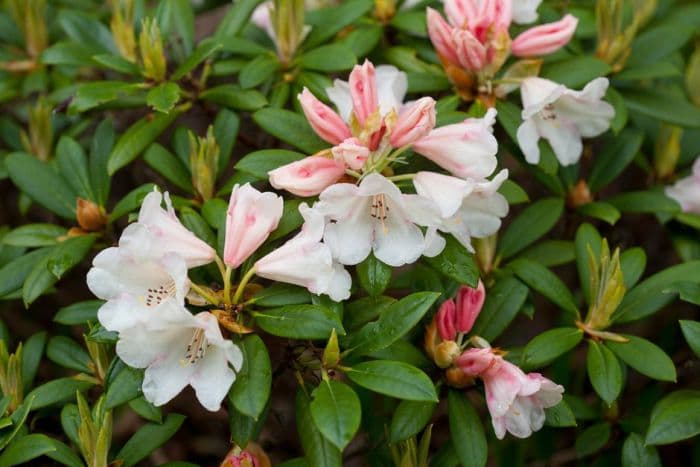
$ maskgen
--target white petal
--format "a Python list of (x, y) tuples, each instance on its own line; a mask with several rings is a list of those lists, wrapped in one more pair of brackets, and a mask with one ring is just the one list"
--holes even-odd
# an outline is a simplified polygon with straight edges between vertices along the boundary
[(537, 10), (542, 0), (512, 0), (512, 18), (515, 23), (522, 24), (527, 24), (532, 23), (537, 20), (538, 15)]
[(352, 280), (350, 274), (339, 263), (333, 263), (333, 269), (330, 281), (325, 292), (331, 299), (337, 302), (347, 300), (350, 296), (350, 289)]
[(375, 219), (374, 230), (374, 253), (377, 258), (388, 265), (396, 267), (415, 262), (422, 254), (425, 247), (423, 233), (407, 216), (398, 205), (389, 203), (390, 213), (383, 222)]
[(350, 215), (339, 221), (330, 223), (326, 226), (324, 237), (324, 242), (329, 247), (334, 259), (342, 264), (349, 265), (355, 265), (366, 259), (372, 248), (373, 232), (373, 228), (369, 211), (369, 205), (366, 199), (359, 198), (355, 200), (357, 208), (352, 211)]
[(552, 81), (537, 77), (529, 77), (524, 79), (521, 85), (521, 96), (524, 108), (522, 114), (522, 119), (526, 120), (543, 110), (545, 106), (554, 102), (563, 94), (568, 91), (566, 87), (562, 85)]
[(326, 89), (326, 93), (328, 97), (335, 105), (341, 118), (346, 122), (350, 122), (350, 117), (353, 109), (352, 100), (348, 82), (337, 79), (334, 82), (334, 86)]
[(189, 381), (195, 391), (197, 398), (203, 407), (210, 411), (218, 411), (223, 401), (235, 379), (235, 373), (229, 366), (225, 351), (219, 347), (211, 346), (207, 351), (205, 357), (193, 365), (195, 369), (191, 376)]
[(545, 120), (539, 117), (535, 117), (538, 133), (548, 141), (561, 165), (566, 166), (574, 164), (580, 159), (583, 149), (581, 136), (576, 127), (573, 123), (566, 121), (562, 118), (558, 118), (555, 122), (549, 120)]
[(431, 227), (426, 230), (425, 236), (425, 247), (423, 253), (424, 256), (430, 257), (434, 257), (441, 253), (446, 245), (446, 240), (442, 236), (437, 233), (437, 229), (435, 227)]
[(527, 438), (532, 434), (531, 419), (531, 413), (534, 408), (531, 404), (528, 404), (524, 398), (517, 398), (513, 403), (509, 411), (505, 415), (505, 425), (508, 432), (519, 438)]
[(419, 195), (429, 199), (436, 203), (440, 211), (441, 216), (446, 218), (450, 217), (458, 210), (462, 203), (463, 198), (470, 193), (474, 186), (473, 182), (454, 177), (436, 173), (423, 171), (417, 173), (413, 180), (416, 191)]
[(539, 163), (540, 157), (540, 153), (538, 143), (540, 137), (533, 117), (524, 120), (517, 130), (517, 137), (518, 143), (524, 155), (527, 162), (531, 164), (535, 164)]
[(142, 388), (145, 398), (150, 402), (157, 406), (163, 405), (171, 400), (185, 388), (190, 383), (192, 376), (196, 370), (196, 365), (190, 365), (183, 363), (183, 360), (188, 340), (180, 341), (184, 345), (175, 349), (163, 359), (150, 365), (145, 372)]
[(393, 109), (398, 113), (401, 108), (407, 89), (407, 75), (403, 72), (399, 71), (396, 67), (389, 65), (381, 65), (376, 67), (377, 94), (379, 103), (380, 115), (385, 115)]

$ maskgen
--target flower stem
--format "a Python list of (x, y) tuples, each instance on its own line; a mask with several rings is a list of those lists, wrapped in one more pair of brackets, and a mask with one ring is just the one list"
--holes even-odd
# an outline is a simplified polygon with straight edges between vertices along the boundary
[(215, 260), (223, 281), (225, 279), (225, 275), (226, 267), (224, 263), (221, 258), (217, 255), (215, 256)]
[(226, 305), (231, 305), (231, 277), (232, 269), (230, 266), (226, 266), (224, 273), (224, 301)]
[(415, 172), (410, 174), (404, 174), (387, 177), (388, 180), (396, 182), (397, 181), (407, 180), (411, 180), (416, 176)]
[(214, 296), (209, 293), (205, 290), (196, 284), (191, 282), (190, 287), (201, 296), (203, 297), (213, 305), (217, 305), (219, 304), (219, 300)]
[(245, 274), (242, 278), (238, 286), (233, 298), (233, 304), (237, 304), (243, 294), (245, 287), (250, 280), (256, 272), (255, 267), (251, 267)]

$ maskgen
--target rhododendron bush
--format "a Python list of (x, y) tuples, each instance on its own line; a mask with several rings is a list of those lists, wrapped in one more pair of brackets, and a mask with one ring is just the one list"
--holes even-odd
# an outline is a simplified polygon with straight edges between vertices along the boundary
[(396, 466), (577, 465), (624, 466), (691, 465), (700, 448), (700, 5), (695, 0), (265, 0), (4, 0), (0, 10), (0, 465), (132, 466)]

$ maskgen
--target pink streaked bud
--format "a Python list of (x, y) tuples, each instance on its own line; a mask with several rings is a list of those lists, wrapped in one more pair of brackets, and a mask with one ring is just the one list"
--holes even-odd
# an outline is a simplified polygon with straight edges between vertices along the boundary
[(453, 30), (453, 41), (455, 45), (459, 65), (472, 72), (477, 72), (483, 69), (486, 64), (487, 56), (487, 51), (483, 44), (468, 30)]
[(437, 52), (443, 59), (455, 64), (459, 64), (459, 60), (457, 54), (454, 44), (452, 40), (452, 35), (454, 28), (448, 24), (440, 14), (435, 10), (431, 8), (427, 8), (427, 28), (430, 39)]
[(308, 121), (315, 132), (323, 139), (331, 144), (335, 145), (340, 143), (351, 136), (350, 131), (347, 125), (339, 115), (328, 106), (320, 101), (306, 88), (298, 96), (301, 106)]
[(393, 147), (398, 148), (408, 145), (425, 136), (433, 129), (436, 123), (435, 100), (429, 97), (424, 97), (405, 107), (399, 115), (390, 137), (390, 142)]
[(495, 363), (497, 358), (492, 349), (488, 348), (470, 348), (459, 357), (457, 359), (455, 363), (464, 373), (470, 376), (478, 376), (485, 372)]
[(261, 193), (249, 184), (241, 186), (237, 185), (233, 188), (227, 213), (224, 255), (224, 262), (231, 267), (237, 268), (260, 247), (272, 231), (276, 229), (283, 212), (283, 198), (271, 192)]
[(270, 184), (277, 189), (283, 189), (299, 196), (306, 197), (317, 195), (326, 188), (339, 180), (345, 174), (345, 164), (341, 161), (321, 156), (310, 156), (297, 161), (283, 166), (268, 172)]
[(448, 301), (443, 302), (436, 316), (436, 321), (439, 333), (442, 340), (449, 341), (454, 340), (457, 334), (456, 321), (456, 306), (453, 299), (446, 300)]
[(367, 60), (362, 65), (355, 65), (349, 77), (349, 84), (354, 113), (360, 125), (364, 127), (367, 118), (375, 112), (378, 108), (379, 104), (377, 92), (377, 87), (375, 69), (373, 64)]
[(247, 451), (243, 451), (236, 455), (229, 455), (224, 461), (221, 465), (221, 467), (258, 467), (259, 465), (257, 458)]
[(476, 288), (472, 288), (467, 286), (462, 286), (458, 291), (456, 299), (456, 327), (458, 332), (463, 333), (468, 333), (472, 328), (482, 309), (485, 299), (485, 289), (483, 284), (480, 280)]
[(478, 0), (444, 0), (444, 7), (445, 13), (451, 24), (458, 26), (464, 27), (468, 25), (470, 20), (474, 21), (478, 16), (480, 6)]
[(557, 50), (567, 44), (571, 39), (577, 27), (578, 19), (572, 15), (568, 14), (559, 21), (538, 26), (531, 28), (524, 32), (514, 39), (511, 45), (511, 50), (514, 56), (527, 57), (549, 54)]
[(345, 140), (341, 143), (330, 150), (336, 159), (344, 162), (349, 167), (354, 170), (361, 170), (370, 154), (369, 148), (363, 144), (359, 139), (353, 137)]

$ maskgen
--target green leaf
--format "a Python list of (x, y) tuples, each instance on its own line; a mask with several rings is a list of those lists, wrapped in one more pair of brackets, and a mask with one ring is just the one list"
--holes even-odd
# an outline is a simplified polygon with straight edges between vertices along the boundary
[(590, 305), (591, 302), (590, 289), (590, 283), (589, 256), (588, 249), (590, 248), (596, 258), (600, 258), (600, 253), (602, 238), (596, 229), (591, 224), (585, 223), (578, 228), (575, 238), (575, 246), (577, 267), (578, 271), (579, 281), (584, 297)]
[(54, 336), (49, 340), (46, 352), (48, 358), (52, 361), (64, 367), (88, 374), (92, 373), (90, 366), (91, 360), (86, 350), (73, 340), (65, 336)]
[(20, 247), (32, 247), (30, 248), (45, 246), (54, 245), (58, 242), (58, 238), (66, 235), (67, 229), (58, 225), (42, 223), (40, 224), (27, 224), (19, 227), (9, 232), (2, 238), (1, 243), (6, 245), (10, 245)]
[(392, 268), (379, 260), (371, 253), (363, 262), (357, 265), (356, 269), (359, 281), (364, 290), (371, 296), (378, 296), (382, 294), (390, 282), (392, 273)]
[(397, 12), (391, 20), (390, 25), (400, 30), (416, 36), (427, 37), (426, 16), (424, 11), (420, 11), (403, 10)]
[(570, 427), (577, 426), (576, 419), (573, 412), (566, 402), (563, 400), (553, 407), (545, 408), (545, 413), (546, 417), (545, 422), (546, 426), (559, 427)]
[(428, 93), (444, 91), (450, 88), (450, 83), (446, 76), (442, 73), (424, 72), (407, 72), (408, 84), (408, 92), (413, 93)]
[(643, 437), (636, 433), (631, 433), (624, 442), (622, 450), (622, 467), (662, 467), (662, 463), (655, 447), (646, 445)]
[(63, 9), (59, 11), (57, 18), (58, 23), (69, 38), (75, 42), (94, 49), (105, 52), (116, 52), (111, 32), (105, 25), (98, 20), (82, 12), (74, 10)]
[(542, 67), (541, 75), (542, 77), (564, 85), (570, 88), (578, 88), (583, 86), (595, 78), (606, 75), (612, 71), (611, 67), (606, 63), (592, 56), (575, 56), (575, 57), (547, 64)]
[(643, 91), (626, 91), (622, 93), (627, 107), (632, 111), (637, 112), (645, 116), (668, 123), (691, 128), (696, 128), (700, 127), (700, 109), (684, 99), (673, 95), (667, 92), (647, 89)]
[(353, 390), (342, 382), (331, 380), (323, 380), (314, 393), (314, 398), (310, 405), (310, 411), (314, 423), (323, 436), (339, 449), (343, 450), (350, 442), (359, 428), (361, 419), (361, 407), (359, 399)]
[(611, 205), (605, 202), (591, 202), (578, 207), (577, 211), (581, 214), (601, 220), (613, 226), (619, 219), (621, 215), (618, 209)]
[(641, 65), (634, 65), (627, 67), (619, 73), (614, 76), (616, 80), (630, 81), (643, 80), (649, 80), (661, 78), (677, 77), (682, 75), (682, 69), (675, 63), (671, 60), (667, 61), (663, 61)]
[(634, 247), (623, 252), (620, 256), (620, 261), (621, 269), (623, 273), (624, 283), (627, 289), (630, 290), (637, 282), (643, 273), (646, 265), (646, 253), (641, 247)]
[(42, 331), (33, 335), (23, 343), (22, 362), (22, 384), (25, 391), (28, 391), (31, 387), (43, 357), (46, 340), (46, 332)]
[(307, 460), (310, 465), (316, 467), (340, 467), (342, 464), (342, 455), (339, 449), (332, 444), (324, 437), (321, 434), (313, 421), (310, 409), (310, 402), (303, 388), (298, 388), (296, 395), (295, 405), (296, 421), (296, 426), (304, 453)]
[(146, 400), (144, 396), (142, 396), (131, 400), (128, 404), (130, 408), (140, 416), (145, 419), (152, 422), (158, 423), (162, 423), (162, 412), (160, 408), (155, 406), (151, 403)]
[(498, 337), (507, 327), (512, 321), (522, 307), (528, 295), (528, 289), (524, 284), (514, 277), (508, 276), (498, 280), (492, 288), (488, 290), (483, 308), (476, 321), (472, 329), (472, 334), (480, 336), (488, 341), (492, 341)]
[(677, 202), (669, 198), (662, 191), (632, 191), (617, 195), (607, 200), (607, 202), (623, 212), (642, 213), (669, 213), (673, 214), (680, 211), (680, 207)]
[(474, 467), (485, 466), (488, 458), (488, 447), (481, 419), (463, 392), (454, 390), (450, 390), (448, 394), (448, 406), (450, 434), (453, 446), (461, 464), (465, 466)]
[(373, 6), (373, 0), (345, 0), (336, 7), (323, 8), (307, 12), (306, 15), (306, 24), (312, 26), (312, 30), (303, 44), (308, 47), (315, 47), (326, 42), (329, 39), (369, 11)]
[(266, 346), (259, 336), (251, 334), (241, 340), (239, 346), (243, 354), (243, 367), (238, 373), (235, 381), (229, 393), (230, 399), (237, 410), (257, 420), (264, 409), (270, 395), (272, 380), (272, 373), (270, 360)]
[[(610, 124), (613, 134), (618, 135), (624, 129), (628, 119), (628, 111), (624, 99), (621, 94), (612, 87), (609, 87), (606, 93), (606, 100), (613, 106), (615, 114)], [(607, 148), (607, 144), (604, 148)]]
[(512, 222), (505, 231), (499, 242), (498, 254), (504, 259), (514, 255), (540, 238), (550, 230), (556, 223), (560, 217), (563, 211), (564, 204), (562, 199), (554, 198), (546, 198), (538, 201), (525, 208)]
[(350, 338), (349, 345), (343, 345), (348, 349), (352, 349), (355, 354), (364, 355), (387, 347), (410, 331), (422, 318), (428, 311), (440, 294), (430, 292), (422, 292), (409, 295), (391, 304), (381, 315), (378, 320), (365, 325)]
[(191, 194), (193, 190), (192, 186), (191, 175), (188, 170), (176, 156), (158, 143), (154, 143), (148, 148), (144, 154), (144, 161), (151, 167), (173, 184)]
[(48, 165), (40, 161), (33, 156), (25, 153), (12, 153), (5, 158), (5, 165), (9, 175), (15, 185), (36, 202), (49, 210), (66, 219), (75, 220), (76, 195), (62, 177)]
[(590, 339), (587, 355), (587, 370), (590, 381), (593, 387), (600, 397), (610, 406), (616, 400), (620, 393), (623, 385), (622, 370), (616, 356), (609, 350), (605, 346)]
[(652, 314), (675, 299), (675, 294), (664, 294), (663, 292), (680, 282), (687, 282), (700, 283), (700, 261), (690, 261), (685, 263), (676, 265), (661, 271), (643, 281), (626, 294), (622, 302), (611, 318), (614, 322), (619, 323), (634, 321)]
[(460, 284), (476, 287), (479, 279), (479, 270), (473, 255), (452, 236), (448, 235), (446, 238), (446, 246), (440, 254), (431, 258), (426, 256), (425, 261), (441, 273)]
[(432, 417), (434, 411), (438, 405), (434, 402), (402, 400), (399, 404), (393, 414), (389, 431), (389, 443), (395, 443), (405, 440), (417, 434), (424, 429)]
[(110, 192), (111, 178), (108, 173), (107, 168), (108, 159), (114, 144), (115, 134), (113, 125), (111, 120), (107, 118), (98, 125), (95, 131), (91, 146), (90, 153), (89, 166), (90, 180), (97, 197), (97, 201), (100, 206), (104, 207), (107, 201)]
[(142, 118), (131, 126), (121, 136), (115, 145), (109, 157), (108, 166), (108, 172), (111, 176), (118, 170), (130, 163), (162, 133), (180, 114), (181, 110), (176, 109), (166, 114), (159, 113), (151, 118)]
[(637, 65), (646, 65), (653, 64), (679, 49), (695, 35), (697, 27), (680, 24), (668, 24), (649, 28), (638, 35), (632, 44), (632, 49), (626, 64), (627, 68)]
[(22, 464), (30, 460), (40, 457), (57, 450), (50, 438), (42, 434), (31, 434), (13, 441), (0, 455), (0, 465), (5, 466), (12, 466)]
[(524, 258), (538, 262), (544, 266), (555, 266), (569, 263), (575, 260), (575, 250), (573, 242), (562, 240), (544, 240), (528, 248), (518, 255), (519, 258)]
[(150, 89), (147, 95), (146, 100), (147, 105), (153, 108), (155, 111), (167, 114), (176, 105), (180, 98), (181, 89), (176, 83), (170, 82), (164, 82)]
[(93, 192), (90, 179), (88, 172), (88, 160), (81, 146), (73, 139), (67, 136), (62, 136), (58, 143), (56, 150), (56, 163), (61, 174), (71, 188), (72, 192), (85, 199), (97, 201), (97, 199)]
[(27, 277), (23, 285), (22, 296), (25, 306), (29, 306), (32, 303), (43, 293), (52, 286), (59, 280), (70, 270), (82, 261), (89, 252), (91, 247), (97, 238), (93, 235), (84, 235), (86, 236), (72, 237), (60, 243), (52, 248), (48, 255), (42, 258), (33, 268)]
[(239, 74), (239, 83), (242, 89), (247, 89), (252, 88), (261, 84), (272, 76), (280, 67), (280, 63), (276, 56), (269, 54), (260, 55), (247, 63), (241, 70)]
[(277, 138), (299, 149), (306, 154), (313, 154), (329, 146), (323, 141), (314, 133), (305, 117), (294, 112), (282, 109), (266, 108), (257, 111), (253, 116), (254, 121), (263, 129)]
[(112, 409), (130, 401), (138, 397), (141, 393), (142, 384), (144, 375), (142, 370), (135, 369), (125, 365), (120, 365), (117, 373), (110, 380), (106, 390), (105, 405), (106, 409)]
[(277, 307), (287, 305), (294, 305), (310, 303), (311, 299), (310, 293), (304, 288), (288, 284), (276, 282), (255, 294), (252, 300), (255, 305), (263, 307)]
[(576, 453), (578, 458), (582, 458), (588, 456), (597, 452), (604, 447), (610, 437), (611, 431), (610, 425), (606, 422), (591, 426), (583, 431), (576, 440), (575, 447)]
[(128, 75), (140, 75), (140, 70), (137, 65), (122, 57), (123, 56), (108, 54), (98, 54), (92, 56), (92, 60), (102, 67)]
[(252, 111), (260, 109), (268, 104), (266, 97), (258, 91), (253, 89), (241, 89), (239, 86), (231, 84), (223, 84), (206, 90), (200, 94), (200, 98), (208, 102), (212, 102), (235, 110)]
[(345, 46), (341, 44), (328, 44), (304, 53), (299, 57), (298, 62), (301, 67), (307, 69), (324, 72), (331, 72), (347, 70), (353, 67), (357, 62), (354, 54)]
[(696, 321), (686, 320), (679, 320), (682, 332), (687, 342), (693, 351), (696, 355), (700, 356), (700, 322)]
[(221, 49), (223, 45), (213, 40), (203, 40), (193, 53), (187, 57), (187, 58), (173, 73), (171, 79), (175, 81), (180, 80), (197, 67), (201, 63), (210, 57), (220, 49)]
[(47, 256), (54, 250), (49, 247), (45, 247), (23, 255), (7, 263), (4, 267), (0, 268), (0, 297), (4, 296), (21, 288), (27, 277), (38, 264), (44, 261)]
[(555, 359), (572, 349), (583, 339), (583, 331), (574, 327), (563, 327), (548, 330), (538, 335), (529, 342), (525, 347), (521, 357), (522, 367), (528, 370), (537, 369), (546, 366)]
[(230, 412), (229, 422), (231, 435), (231, 439), (240, 446), (246, 446), (250, 440), (257, 439), (265, 423), (269, 409), (269, 404), (257, 421), (250, 417), (240, 412), (233, 406), (229, 404), (229, 414)]
[(29, 413), (32, 408), (34, 396), (32, 393), (29, 393), (22, 403), (13, 413), (11, 417), (11, 422), (14, 426), (7, 432), (3, 433), (0, 437), (0, 452), (5, 449), (8, 444), (13, 441), (16, 436), (23, 428)]
[(630, 341), (623, 343), (608, 341), (604, 344), (611, 350), (625, 363), (639, 372), (651, 378), (664, 381), (676, 381), (676, 371), (673, 362), (663, 350), (651, 342), (636, 336), (622, 334)]
[(184, 421), (186, 416), (180, 414), (170, 413), (162, 424), (149, 423), (141, 427), (124, 445), (115, 457), (116, 460), (123, 460), (123, 467), (128, 467), (134, 465), (147, 456), (170, 439), (178, 430)]
[(77, 88), (75, 96), (69, 107), (70, 113), (80, 113), (85, 112), (101, 105), (106, 104), (121, 98), (128, 97), (140, 91), (136, 84), (120, 81), (92, 81), (86, 83), (80, 84)]
[(226, 14), (219, 24), (215, 33), (215, 37), (220, 40), (228, 39), (230, 37), (236, 36), (248, 22), (251, 14), (257, 5), (263, 1), (261, 0), (240, 0), (232, 5), (228, 10)]
[(42, 385), (35, 388), (26, 396), (25, 400), (33, 399), (31, 410), (37, 410), (56, 403), (70, 401), (74, 400), (77, 391), (83, 392), (94, 385), (88, 382), (75, 380), (71, 378), (59, 378), (50, 381)]
[(670, 444), (696, 436), (700, 433), (700, 419), (697, 415), (700, 411), (700, 391), (688, 390), (681, 390), (670, 394), (656, 404), (651, 414), (649, 426), (645, 441), (645, 445), (659, 445)]
[(520, 204), (530, 202), (530, 199), (526, 191), (519, 185), (515, 182), (511, 180), (505, 180), (499, 189), (498, 192), (502, 194), (506, 199), (509, 205)]
[(268, 180), (268, 172), (279, 167), (304, 158), (304, 154), (292, 151), (281, 149), (265, 149), (250, 153), (239, 160), (234, 168), (251, 174), (260, 180)]
[(578, 316), (578, 309), (573, 297), (567, 286), (553, 273), (548, 269), (539, 263), (529, 260), (523, 258), (512, 261), (508, 266), (515, 272), (518, 277), (530, 287), (535, 290), (560, 307), (574, 316)]
[(375, 360), (357, 364), (348, 369), (346, 373), (349, 379), (360, 386), (375, 392), (400, 399), (419, 401), (437, 402), (438, 400), (434, 385), (428, 376), (416, 367), (401, 362), (382, 360)]
[(256, 324), (266, 332), (273, 335), (297, 339), (327, 339), (334, 328), (338, 334), (343, 335), (345, 332), (337, 316), (331, 311), (323, 306), (313, 305), (290, 305), (279, 308), (268, 309), (263, 311), (254, 312)]
[(121, 217), (134, 211), (139, 208), (147, 194), (154, 190), (155, 184), (149, 183), (136, 188), (130, 192), (118, 202), (117, 202), (109, 216), (110, 221), (113, 221)]
[(67, 41), (61, 41), (53, 44), (42, 53), (40, 59), (41, 63), (48, 65), (55, 65), (78, 66), (82, 67), (89, 66), (93, 64), (91, 57), (95, 52), (95, 50), (78, 43)]

